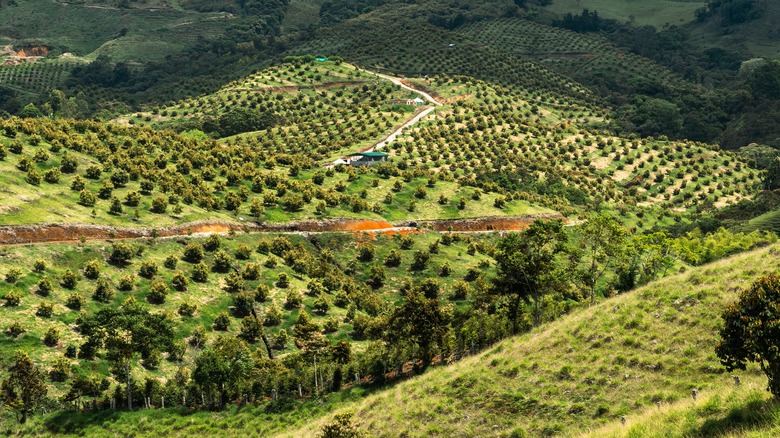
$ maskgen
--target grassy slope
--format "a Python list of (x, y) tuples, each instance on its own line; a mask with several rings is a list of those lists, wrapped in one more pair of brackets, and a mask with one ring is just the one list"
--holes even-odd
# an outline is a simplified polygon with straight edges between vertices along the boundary
[[(665, 278), (640, 289), (577, 312), (520, 337), (508, 339), (488, 351), (447, 367), (438, 367), (421, 376), (375, 392), (356, 387), (300, 406), (298, 410), (270, 416), (275, 407), (268, 405), (217, 413), (169, 411), (140, 411), (130, 414), (57, 414), (39, 418), (24, 428), (9, 424), (7, 434), (45, 434), (55, 431), (101, 436), (120, 434), (188, 436), (226, 436), (239, 429), (252, 430), (260, 434), (283, 433), (288, 436), (312, 436), (334, 413), (351, 411), (371, 436), (499, 436), (520, 428), (534, 435), (585, 433), (586, 429), (599, 427), (598, 436), (648, 436), (652, 431), (655, 436), (703, 435), (708, 431), (733, 431), (730, 427), (750, 416), (753, 408), (766, 408), (763, 376), (754, 366), (742, 374), (743, 386), (734, 394), (730, 376), (723, 372), (713, 352), (721, 309), (736, 298), (736, 293), (762, 274), (778, 270), (778, 244)], [(691, 389), (698, 388), (700, 397), (694, 404), (690, 399)], [(622, 429), (617, 419), (626, 415), (628, 426)], [(772, 436), (764, 429), (753, 430), (757, 436)]]
[[(349, 408), (371, 435), (450, 436), (498, 435), (519, 427), (536, 435), (580, 432), (625, 416), (631, 418), (655, 407), (655, 402), (672, 403), (688, 399), (694, 387), (704, 395), (728, 392), (732, 385), (730, 376), (724, 374), (714, 354), (720, 310), (736, 298), (736, 293), (760, 275), (776, 270), (780, 263), (775, 255), (780, 247), (776, 246), (741, 255), (664, 279), (635, 291), (566, 317), (526, 335), (508, 340), (481, 355), (466, 359), (454, 366), (434, 369), (427, 374), (371, 396)], [(754, 367), (742, 376), (748, 387), (760, 392), (764, 383), (758, 370)], [(289, 432), (289, 436), (312, 435), (323, 422), (324, 418), (300, 430)]]

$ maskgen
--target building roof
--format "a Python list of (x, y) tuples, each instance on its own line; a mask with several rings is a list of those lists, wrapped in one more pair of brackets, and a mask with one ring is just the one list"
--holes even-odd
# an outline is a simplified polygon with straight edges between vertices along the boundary
[(380, 152), (358, 152), (350, 155), (351, 156), (376, 157), (387, 157), (390, 155)]

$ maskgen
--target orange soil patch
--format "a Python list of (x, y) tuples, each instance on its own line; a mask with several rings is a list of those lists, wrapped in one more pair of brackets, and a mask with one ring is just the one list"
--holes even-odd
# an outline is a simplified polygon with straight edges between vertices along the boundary
[(346, 221), (343, 223), (343, 227), (340, 231), (365, 231), (376, 230), (389, 229), (394, 228), (392, 224), (386, 221), (360, 220), (356, 220), (352, 221)]
[(231, 229), (231, 227), (223, 224), (199, 224), (187, 228), (187, 232), (198, 233), (220, 233), (229, 232)]

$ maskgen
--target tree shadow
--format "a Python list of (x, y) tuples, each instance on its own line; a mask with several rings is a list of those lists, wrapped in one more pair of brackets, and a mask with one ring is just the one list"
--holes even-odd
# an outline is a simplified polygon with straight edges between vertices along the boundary
[(720, 418), (714, 418), (706, 420), (701, 426), (686, 433), (685, 436), (698, 437), (716, 437), (733, 434), (735, 432), (744, 432), (753, 429), (759, 429), (772, 424), (780, 406), (780, 402), (774, 399), (767, 400), (752, 400), (743, 405), (734, 407), (730, 409)]

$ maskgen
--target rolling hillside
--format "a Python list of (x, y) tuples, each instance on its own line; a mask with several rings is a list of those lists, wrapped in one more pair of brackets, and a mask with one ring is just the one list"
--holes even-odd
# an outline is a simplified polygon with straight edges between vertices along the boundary
[[(101, 436), (118, 433), (148, 436), (163, 434), (174, 436), (223, 436), (234, 433), (233, 428), (251, 429), (265, 435), (311, 436), (336, 413), (351, 412), (360, 428), (374, 436), (511, 436), (584, 435), (589, 429), (597, 436), (642, 436), (730, 434), (739, 435), (754, 430), (757, 436), (768, 433), (765, 427), (775, 408), (765, 402), (764, 377), (755, 366), (741, 374), (742, 386), (735, 390), (731, 376), (724, 373), (713, 352), (722, 308), (736, 299), (737, 292), (760, 276), (779, 268), (777, 244), (682, 272), (588, 308), (581, 309), (523, 335), (499, 342), (484, 352), (449, 365), (433, 367), (423, 375), (374, 391), (356, 387), (278, 411), (273, 403), (212, 413), (177, 410), (141, 410), (133, 413), (51, 414), (22, 427), (14, 426), (6, 430), (10, 435), (61, 433)], [(700, 398), (691, 401), (691, 390), (697, 390)], [(626, 417), (627, 426), (620, 425), (620, 418)]]

